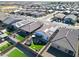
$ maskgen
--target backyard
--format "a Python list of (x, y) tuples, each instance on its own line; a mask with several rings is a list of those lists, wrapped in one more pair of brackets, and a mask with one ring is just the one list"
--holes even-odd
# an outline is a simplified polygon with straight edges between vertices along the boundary
[(13, 34), (10, 32), (6, 31), (5, 33), (8, 35)]
[(30, 47), (32, 50), (37, 51), (39, 52), (43, 47), (45, 45), (35, 45), (33, 42)]
[(24, 37), (21, 36), (17, 34), (16, 37), (16, 39), (20, 42), (24, 40)]
[(6, 41), (4, 41), (4, 42), (0, 44), (0, 52), (1, 52), (5, 50), (12, 45), (8, 42)]
[(8, 55), (10, 57), (27, 57), (27, 55), (22, 52), (22, 51), (17, 48), (13, 49)]
[[(24, 37), (18, 34), (17, 33), (15, 38), (20, 42), (24, 40)], [(11, 35), (12, 33), (7, 31), (5, 32), (7, 35)]]

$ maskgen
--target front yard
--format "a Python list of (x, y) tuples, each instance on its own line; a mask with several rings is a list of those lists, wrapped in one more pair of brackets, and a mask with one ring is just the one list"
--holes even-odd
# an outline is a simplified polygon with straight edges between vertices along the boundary
[(11, 33), (13, 32), (9, 32), (5, 29), (1, 31), (4, 32), (2, 33), (9, 35), (13, 34)]
[(13, 49), (8, 55), (10, 57), (27, 57), (27, 55), (22, 52), (22, 51), (17, 48)]
[(0, 44), (0, 52), (4, 51), (5, 50), (11, 46), (11, 44), (9, 42), (5, 41), (4, 42)]
[(28, 47), (35, 51), (39, 52), (43, 47), (45, 45), (35, 45), (33, 42), (30, 47)]
[(16, 39), (20, 42), (24, 40), (24, 37), (21, 36), (17, 34), (16, 37)]
[(8, 35), (13, 34), (10, 32), (6, 32), (8, 31), (4, 32)]

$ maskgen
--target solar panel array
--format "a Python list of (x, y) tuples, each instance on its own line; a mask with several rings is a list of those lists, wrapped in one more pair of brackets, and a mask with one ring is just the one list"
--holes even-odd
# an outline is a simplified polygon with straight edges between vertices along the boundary
[(23, 26), (32, 22), (33, 21), (26, 20), (25, 20), (15, 23), (15, 26), (18, 27), (18, 28)]
[(36, 18), (27, 17), (25, 18), (23, 18), (23, 20), (16, 22), (11, 25), (13, 25), (18, 28), (23, 26), (27, 24), (29, 24), (35, 21), (33, 20)]

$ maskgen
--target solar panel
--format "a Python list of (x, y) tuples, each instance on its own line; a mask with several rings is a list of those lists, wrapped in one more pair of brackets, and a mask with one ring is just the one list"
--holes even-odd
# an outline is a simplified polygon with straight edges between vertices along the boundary
[(28, 23), (24, 20), (22, 21), (21, 21), (17, 23), (16, 24), (17, 27), (20, 27), (26, 25)]
[(17, 26), (21, 26), (23, 24), (17, 23)]
[(16, 23), (15, 24), (16, 27), (21, 27), (32, 22), (33, 21), (26, 20), (22, 20), (24, 21), (20, 21)]

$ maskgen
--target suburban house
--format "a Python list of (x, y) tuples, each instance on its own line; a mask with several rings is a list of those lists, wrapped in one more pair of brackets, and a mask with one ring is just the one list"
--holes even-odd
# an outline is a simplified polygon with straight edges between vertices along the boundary
[(28, 19), (23, 20), (13, 23), (8, 27), (15, 30), (14, 31), (16, 30), (18, 34), (27, 35), (35, 30), (39, 28), (43, 25), (43, 23), (39, 21), (35, 21), (35, 20), (29, 17), (28, 18)]
[(27, 16), (31, 16), (31, 12), (33, 11), (27, 10), (21, 10), (17, 12), (14, 14), (18, 14)]
[(78, 16), (79, 12), (75, 11), (71, 11), (71, 14), (73, 14), (77, 16)]
[(18, 34), (19, 33), (20, 34), (24, 33), (23, 34), (27, 35), (40, 28), (41, 26), (42, 28), (43, 23), (38, 21), (34, 21), (32, 22), (31, 20), (31, 22), (19, 28)]
[(66, 15), (62, 13), (58, 13), (53, 16), (55, 17), (51, 19), (51, 23), (52, 22), (54, 21), (60, 23), (58, 22), (63, 22), (64, 20), (64, 18)]
[(10, 16), (9, 14), (4, 13), (0, 12), (0, 22), (3, 22), (6, 18)]
[(64, 19), (64, 18), (66, 15), (62, 13), (59, 13), (54, 16), (54, 17), (62, 19)]
[(48, 50), (49, 53), (55, 56), (62, 57), (66, 57), (77, 56), (78, 54), (78, 44), (79, 34), (79, 30), (75, 29), (61, 28), (59, 28), (59, 32), (57, 34), (54, 38), (55, 39), (52, 39), (50, 48)]
[(77, 20), (77, 16), (73, 15), (74, 14), (70, 14), (68, 15), (64, 18), (64, 22), (65, 24), (69, 24), (74, 25), (75, 24)]
[[(27, 17), (18, 15), (19, 16), (15, 15), (11, 15), (11, 16), (6, 18), (3, 22), (4, 24), (7, 28), (8, 30), (8, 28), (12, 30), (12, 31), (17, 29), (13, 29), (19, 26), (22, 26), (27, 24), (28, 23), (33, 21), (35, 19), (31, 17)], [(18, 23), (22, 22), (21, 25)], [(13, 27), (13, 25), (14, 25), (14, 26)]]
[(30, 14), (33, 15), (31, 16), (38, 17), (46, 15), (46, 12), (41, 12), (35, 11)]
[(37, 44), (40, 44), (45, 43), (46, 44), (49, 40), (50, 37), (56, 32), (57, 32), (58, 28), (58, 26), (55, 26), (49, 23), (50, 24), (45, 24), (38, 30), (32, 35), (33, 42)]
[(4, 29), (3, 22), (8, 16), (9, 18), (9, 14), (4, 13), (0, 12), (0, 29)]
[(26, 17), (18, 15), (19, 16), (15, 15), (10, 15), (10, 16), (6, 18), (3, 22), (4, 24), (8, 25), (19, 21), (27, 19), (26, 18)]

